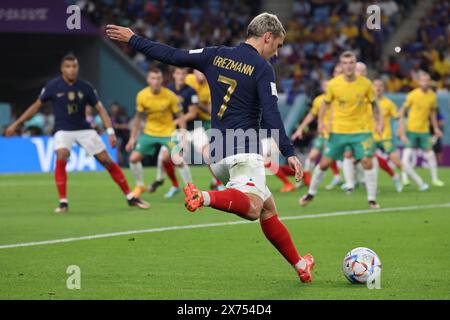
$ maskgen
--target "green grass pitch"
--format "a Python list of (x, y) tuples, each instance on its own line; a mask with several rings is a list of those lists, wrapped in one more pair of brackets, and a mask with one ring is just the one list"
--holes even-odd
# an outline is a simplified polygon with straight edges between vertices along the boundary
[[(310, 252), (317, 258), (313, 284), (300, 284), (294, 271), (263, 236), (258, 223), (228, 225), (137, 234), (36, 246), (0, 249), (0, 299), (300, 299), (450, 299), (450, 207), (402, 211), (394, 211), (356, 215), (284, 220), (301, 254)], [(162, 197), (169, 186), (169, 179), (157, 193), (142, 196), (153, 205), (147, 212), (128, 207), (118, 188), (104, 171), (99, 173), (70, 173), (68, 187), (71, 211), (65, 215), (57, 215), (52, 212), (56, 204), (56, 191), (52, 174), (20, 175), (0, 175), (0, 245), (34, 242), (124, 231), (236, 221), (241, 221), (235, 216), (207, 208), (192, 215), (185, 210), (181, 193), (169, 201)], [(367, 209), (364, 191), (360, 188), (350, 197), (339, 190), (327, 191), (322, 188), (314, 202), (306, 208), (298, 206), (298, 198), (305, 190), (284, 194), (278, 193), (281, 183), (273, 177), (268, 177), (281, 217), (308, 215), (363, 209)], [(441, 188), (432, 188), (427, 192), (418, 192), (415, 186), (406, 187), (402, 194), (397, 194), (386, 173), (380, 172), (379, 201), (383, 208), (432, 205), (450, 203), (450, 170), (441, 169), (439, 173), (448, 186)], [(342, 276), (341, 263), (346, 251), (359, 246), (366, 246), (377, 252), (383, 264), (381, 283), (382, 290), (370, 290), (362, 285), (352, 285)], [(78, 265), (81, 270), (81, 290), (69, 290), (66, 286), (68, 265)], [(191, 170), (199, 187), (207, 188), (210, 180), (209, 171), (204, 167), (196, 167)], [(146, 172), (147, 183), (154, 179), (154, 169), (148, 168)], [(429, 181), (429, 171), (419, 170), (420, 174)], [(128, 181), (133, 181), (127, 170)]]

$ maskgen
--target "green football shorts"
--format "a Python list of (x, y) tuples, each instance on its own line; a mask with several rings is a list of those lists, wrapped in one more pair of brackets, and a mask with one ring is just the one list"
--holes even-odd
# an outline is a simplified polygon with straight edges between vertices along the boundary
[(423, 150), (430, 150), (432, 147), (431, 134), (429, 133), (422, 133), (412, 132), (408, 131), (406, 134), (409, 141), (408, 145), (405, 147), (412, 148), (419, 148)]
[(374, 144), (373, 141), (373, 137), (372, 133), (343, 134), (331, 133), (326, 148), (325, 147), (324, 155), (335, 160), (342, 160), (345, 151), (352, 151), (353, 156), (356, 160), (360, 160), (364, 157), (372, 157)]
[(168, 147), (169, 151), (177, 145), (177, 141), (172, 140), (172, 137), (162, 137), (154, 136), (143, 133), (139, 136), (135, 149), (135, 151), (145, 155), (154, 155), (157, 150), (158, 146), (164, 146)]
[(392, 139), (386, 139), (384, 140), (375, 141), (374, 144), (374, 149), (381, 149), (385, 152), (389, 154), (394, 152), (395, 150), (396, 149)]
[(313, 149), (316, 149), (320, 151), (321, 152), (323, 152), (325, 148), (328, 140), (321, 136), (318, 136), (314, 139), (313, 144)]

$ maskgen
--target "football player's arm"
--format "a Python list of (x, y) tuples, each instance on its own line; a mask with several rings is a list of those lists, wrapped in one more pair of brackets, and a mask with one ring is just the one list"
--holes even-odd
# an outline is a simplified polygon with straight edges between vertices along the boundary
[(198, 114), (198, 106), (197, 104), (193, 104), (188, 107), (188, 112), (185, 114), (184, 118), (186, 123), (190, 121), (192, 121), (196, 119)]
[(372, 106), (373, 116), (376, 123), (376, 128), (377, 132), (381, 137), (382, 135), (382, 134), (384, 126), (384, 119), (383, 114), (381, 111), (377, 100), (375, 100), (372, 102)]
[(117, 140), (112, 124), (112, 122), (106, 110), (101, 101), (98, 101), (96, 105), (95, 105), (97, 112), (98, 112), (104, 126), (108, 135), (110, 145), (114, 148), (116, 146)]
[(410, 96), (408, 95), (405, 102), (398, 112), (398, 128), (397, 133), (401, 140), (405, 143), (407, 143), (406, 132), (405, 123), (405, 119), (407, 108), (411, 107), (410, 106)]
[(132, 121), (130, 136), (129, 140), (126, 146), (126, 150), (127, 152), (131, 152), (134, 148), (136, 143), (138, 134), (140, 130), (142, 120), (145, 120), (145, 115), (147, 115), (143, 112), (138, 111), (134, 117)]
[(303, 135), (303, 132), (308, 125), (312, 122), (313, 122), (316, 117), (314, 115), (310, 110), (307, 115), (303, 120), (297, 129), (291, 137), (292, 140), (301, 139), (302, 139)]
[(266, 129), (279, 131), (279, 137), (278, 146), (283, 156), (286, 157), (291, 168), (295, 170), (295, 177), (297, 181), (301, 180), (303, 173), (301, 164), (299, 160), (295, 155), (294, 148), (286, 133), (282, 119), (279, 111), (277, 102), (278, 100), (276, 89), (275, 78), (273, 69), (268, 66), (261, 73), (257, 80), (257, 88), (259, 100), (262, 110), (262, 119)]
[(43, 104), (39, 97), (34, 103), (30, 105), (24, 113), (15, 121), (5, 130), (5, 136), (9, 137), (10, 136), (14, 135), (15, 132), (18, 127), (23, 123), (29, 119), (35, 114), (37, 113), (42, 106)]
[(203, 103), (199, 103), (198, 108), (201, 109), (204, 113), (211, 114), (211, 103), (206, 103), (208, 104)]
[(437, 139), (438, 138), (442, 137), (442, 132), (439, 127), (438, 117), (437, 113), (438, 115), (437, 109), (432, 109), (430, 115), (431, 123), (433, 127), (434, 135)]
[(188, 67), (196, 69), (203, 72), (204, 68), (206, 67), (211, 56), (211, 52), (208, 48), (192, 50), (177, 49), (164, 44), (149, 40), (139, 36), (135, 35), (131, 29), (115, 25), (106, 25), (106, 31), (107, 35), (110, 39), (127, 43), (134, 49), (144, 54), (148, 57), (162, 62), (168, 64), (176, 66)]
[(322, 135), (325, 131), (328, 132), (329, 130), (329, 125), (331, 122), (327, 124), (325, 124), (325, 115), (326, 113), (329, 109), (331, 105), (325, 98), (319, 108), (318, 117), (318, 133)]

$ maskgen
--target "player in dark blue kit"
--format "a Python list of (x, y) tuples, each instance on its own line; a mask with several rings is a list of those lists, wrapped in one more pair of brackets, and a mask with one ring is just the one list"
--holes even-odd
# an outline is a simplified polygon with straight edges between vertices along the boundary
[(259, 220), (265, 236), (279, 251), (296, 270), (302, 282), (311, 282), (314, 259), (309, 253), (302, 258), (298, 253), (287, 229), (279, 219), (273, 198), (265, 183), (264, 162), (261, 153), (259, 132), (262, 120), (267, 129), (273, 129), (272, 137), (279, 135), (279, 150), (287, 158), (289, 165), (295, 170), (297, 181), (302, 178), (301, 164), (294, 154), (294, 149), (285, 131), (277, 105), (277, 94), (274, 70), (267, 60), (276, 55), (285, 38), (285, 31), (281, 23), (275, 15), (264, 13), (254, 18), (248, 26), (246, 41), (235, 47), (220, 46), (190, 50), (180, 50), (136, 36), (130, 29), (108, 24), (106, 32), (111, 39), (127, 43), (150, 58), (172, 65), (190, 67), (198, 70), (205, 74), (210, 87), (212, 100), (212, 128), (216, 130), (212, 135), (210, 144), (211, 160), (210, 168), (215, 175), (224, 182), (228, 181), (226, 190), (202, 192), (192, 183), (185, 188), (187, 209), (193, 211), (204, 206), (208, 206), (224, 211), (234, 213), (248, 220)]
[(67, 182), (66, 166), (73, 143), (77, 143), (86, 150), (88, 154), (95, 157), (108, 171), (113, 179), (119, 186), (126, 197), (129, 205), (145, 209), (149, 208), (149, 204), (133, 196), (122, 170), (111, 158), (107, 152), (105, 145), (98, 134), (91, 127), (87, 121), (85, 111), (86, 105), (91, 105), (97, 109), (109, 136), (109, 142), (113, 148), (117, 142), (111, 121), (103, 105), (98, 99), (95, 89), (88, 83), (78, 78), (79, 63), (74, 55), (67, 55), (61, 61), (61, 71), (62, 75), (48, 82), (37, 99), (6, 131), (6, 136), (11, 136), (20, 125), (37, 113), (43, 104), (48, 101), (52, 103), (55, 117), (54, 140), (56, 156), (55, 180), (57, 187), (60, 201), (59, 206), (55, 209), (55, 213), (63, 213), (68, 211), (68, 203), (66, 190)]

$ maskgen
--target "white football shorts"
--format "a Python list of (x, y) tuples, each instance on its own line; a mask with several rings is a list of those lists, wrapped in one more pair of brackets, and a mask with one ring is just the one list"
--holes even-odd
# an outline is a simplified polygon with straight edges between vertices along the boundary
[(76, 143), (82, 147), (91, 157), (107, 149), (104, 143), (96, 131), (92, 129), (87, 129), (85, 130), (65, 131), (63, 130), (57, 131), (54, 136), (54, 146), (55, 150), (60, 149), (66, 149), (71, 150), (73, 144)]
[(257, 195), (264, 201), (271, 197), (271, 193), (266, 184), (265, 170), (263, 157), (261, 155), (252, 153), (253, 154), (238, 154), (222, 159), (220, 162), (209, 165), (213, 174), (226, 185), (226, 188), (233, 188), (245, 193), (251, 193)]

